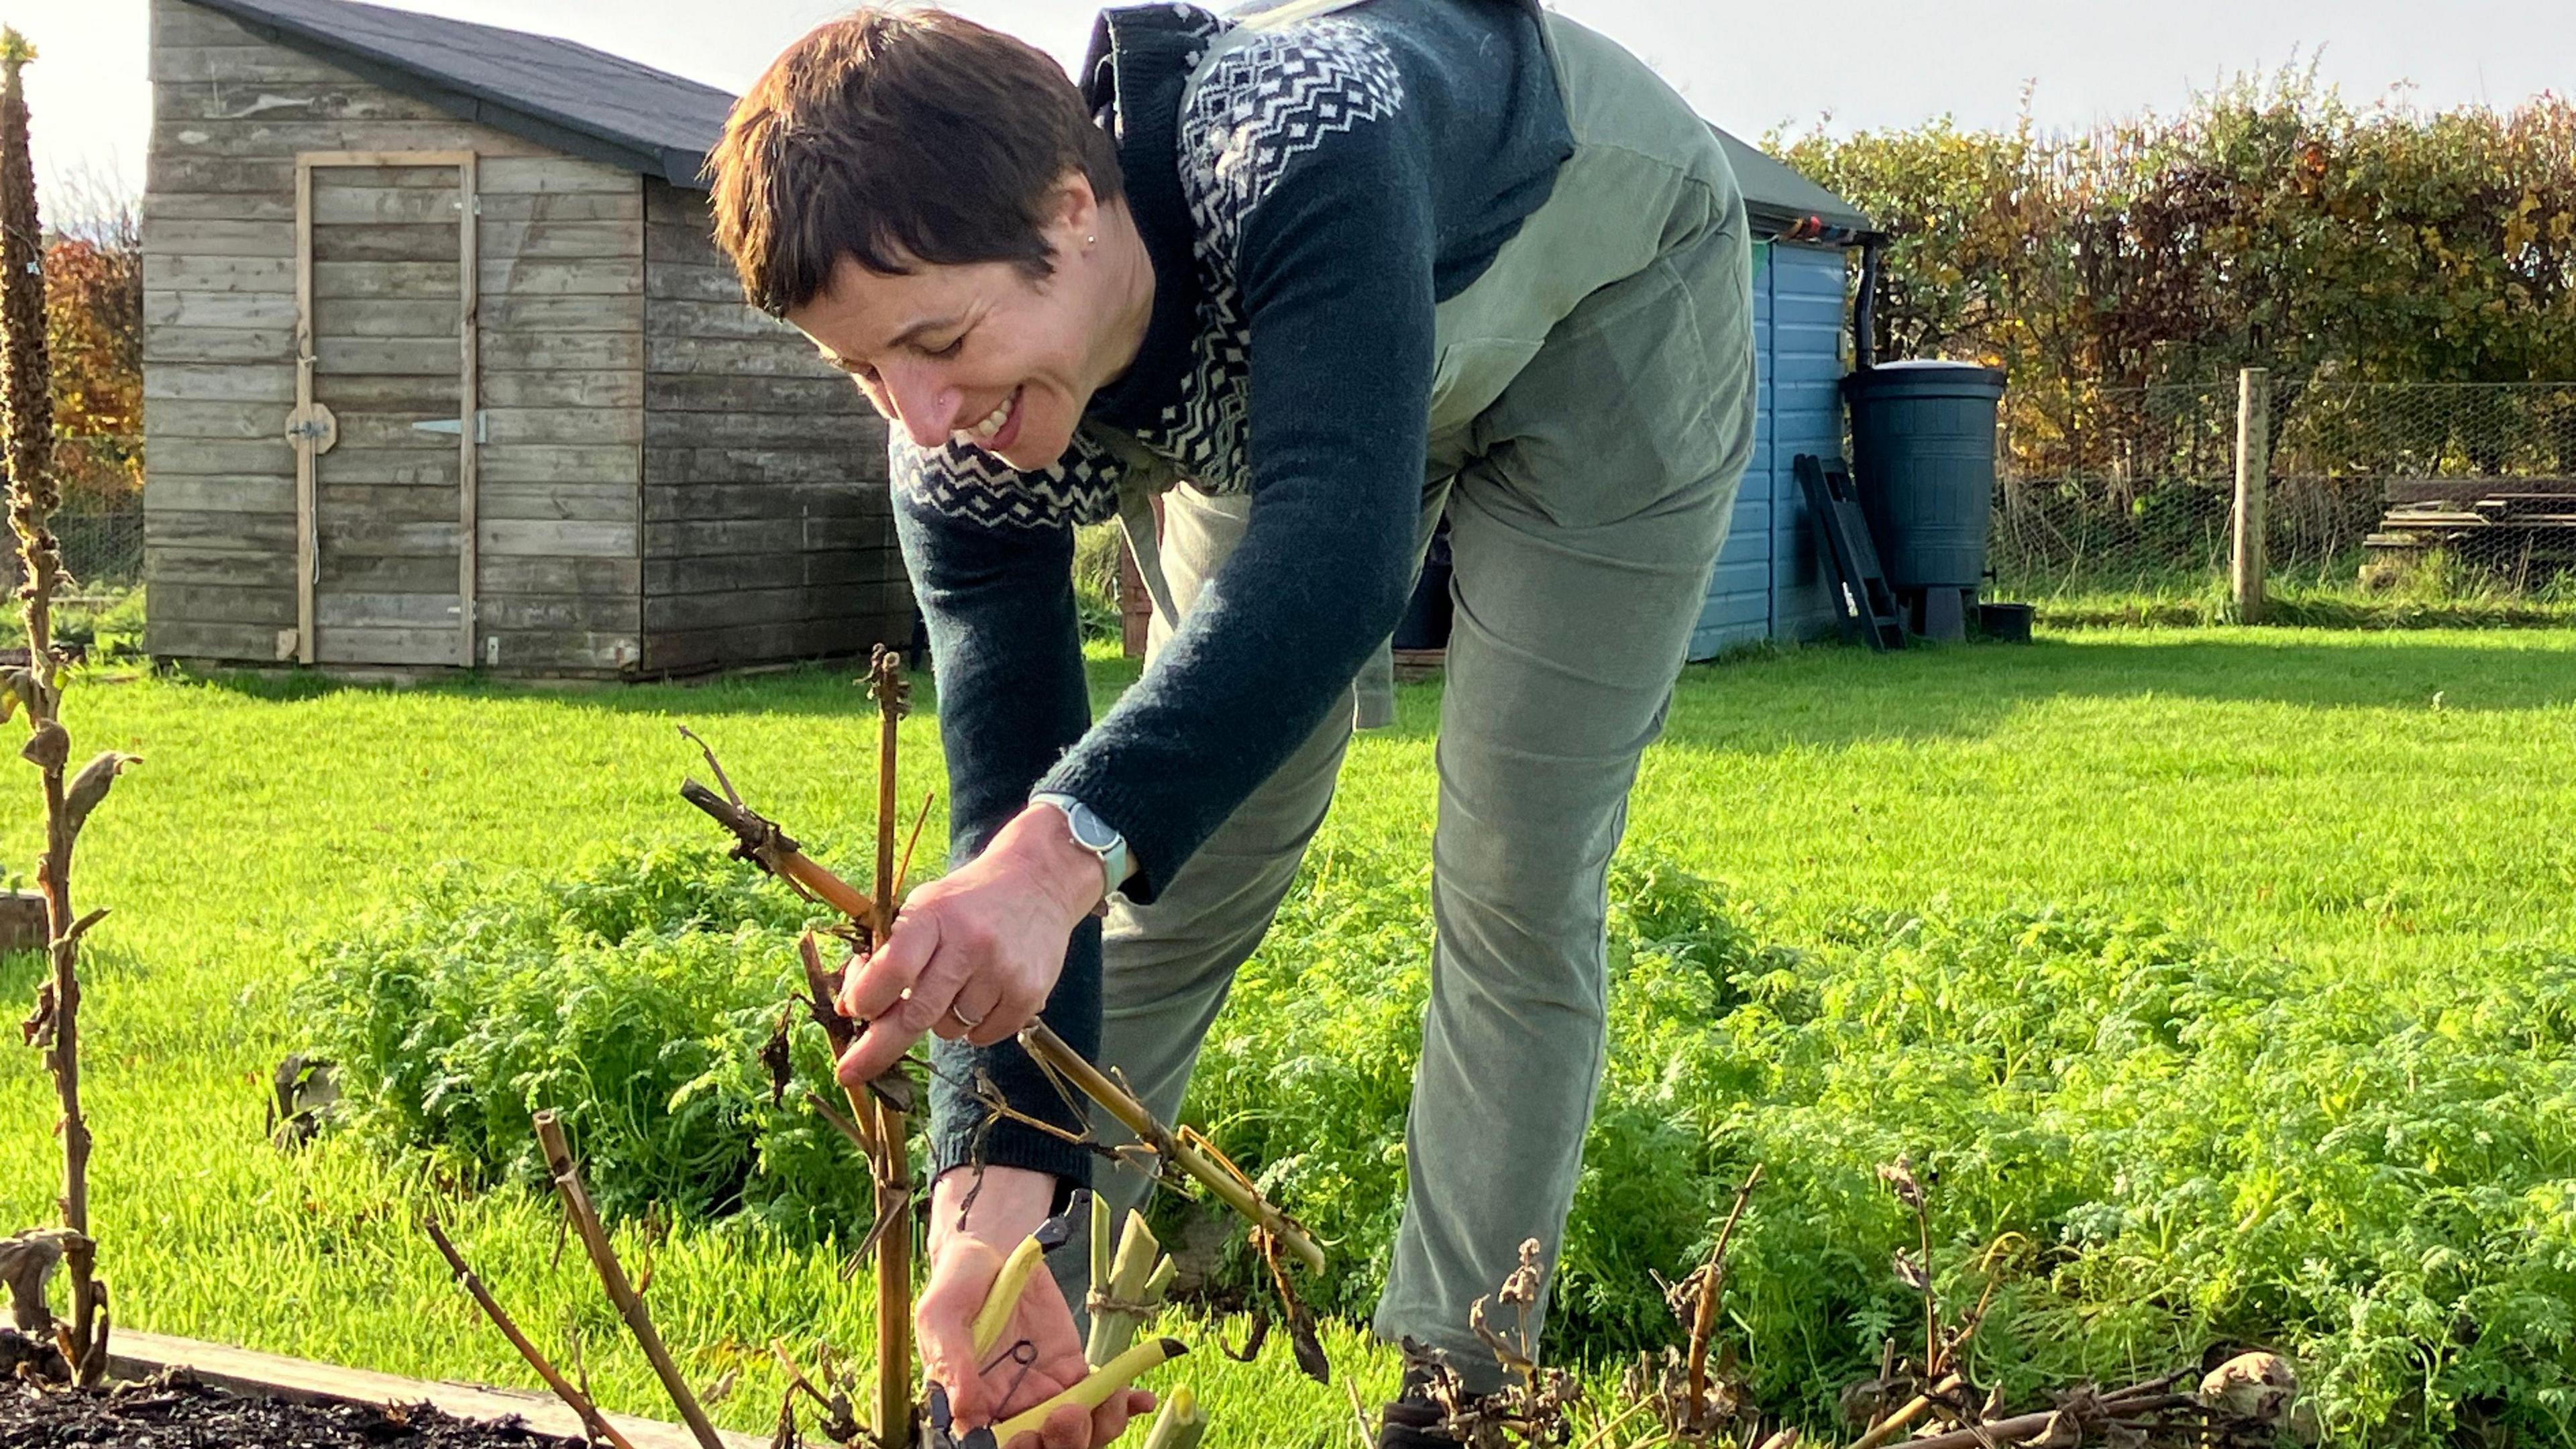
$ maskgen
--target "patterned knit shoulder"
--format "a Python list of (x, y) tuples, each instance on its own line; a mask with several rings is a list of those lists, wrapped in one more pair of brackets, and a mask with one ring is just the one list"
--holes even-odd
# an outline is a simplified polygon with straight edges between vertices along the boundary
[(1229, 258), (1237, 251), (1245, 221), (1292, 167), (1346, 134), (1396, 115), (1405, 103), (1404, 81), (1392, 52), (1367, 24), (1330, 14), (1259, 33), (1221, 55), (1187, 100), (1181, 117), (1180, 164), (1182, 185), (1203, 243), (1212, 241)]
[(1065, 456), (1054, 465), (1040, 470), (1020, 471), (995, 456), (953, 440), (938, 448), (925, 449), (911, 442), (900, 426), (889, 429), (889, 481), (895, 495), (926, 511), (993, 529), (1059, 530), (1078, 525), (1105, 522), (1117, 516), (1122, 469), (1115, 456), (1095, 439), (1078, 432)]

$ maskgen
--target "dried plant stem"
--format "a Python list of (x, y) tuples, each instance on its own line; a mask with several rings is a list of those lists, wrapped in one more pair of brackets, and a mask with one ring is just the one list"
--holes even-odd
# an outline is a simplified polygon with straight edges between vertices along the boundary
[(447, 1237), (435, 1216), (425, 1212), (421, 1220), (425, 1231), (449, 1265), (454, 1278), (463, 1285), (480, 1308), (543, 1381), (573, 1411), (593, 1437), (605, 1440), (616, 1449), (634, 1449), (624, 1435), (601, 1413), (587, 1395), (566, 1380), (517, 1326)]
[(905, 1115), (871, 1097), (863, 1109), (875, 1113), (876, 1135), (883, 1147), (878, 1160), (876, 1203), (880, 1221), (892, 1213), (897, 1219), (881, 1236), (876, 1249), (877, 1385), (877, 1434), (884, 1449), (905, 1449), (913, 1440), (912, 1258), (913, 1239), (910, 1209), (912, 1196)]
[(1739, 1189), (1704, 1269), (1690, 1329), (1687, 1362), (1690, 1412), (1695, 1422), (1706, 1402), (1708, 1352), (1715, 1328), (1725, 1273), (1726, 1255), (1734, 1231), (1763, 1172), (1762, 1165), (1756, 1163)]
[(704, 1449), (724, 1449), (722, 1441), (652, 1323), (650, 1315), (619, 1262), (607, 1234), (583, 1186), (555, 1112), (541, 1109), (532, 1118), (555, 1185), (612, 1303), (627, 1324), (690, 1431)]
[(1034, 1058), (1071, 1082), (1125, 1125), (1137, 1138), (1204, 1186), (1226, 1204), (1295, 1254), (1310, 1270), (1320, 1273), (1324, 1267), (1323, 1251), (1305, 1229), (1233, 1174), (1225, 1171), (1162, 1125), (1135, 1095), (1092, 1065), (1040, 1020), (1023, 1029), (1018, 1038)]
[(873, 918), (876, 906), (865, 894), (802, 852), (802, 845), (770, 823), (691, 778), (680, 787), (682, 797), (733, 832), (740, 843), (738, 854), (782, 879), (805, 897), (821, 902), (851, 919), (865, 923)]
[(1993, 1445), (2014, 1443), (2045, 1430), (2063, 1411), (2047, 1410), (1905, 1441), (1905, 1449), (1989, 1449)]
[(29, 662), (0, 686), (0, 719), (23, 705), (31, 736), (21, 755), (42, 772), (46, 841), (36, 878), (47, 903), (49, 976), (23, 1029), (29, 1042), (43, 1046), (60, 1105), (64, 1172), (60, 1206), (69, 1235), (63, 1257), (71, 1284), (71, 1321), (56, 1332), (77, 1383), (94, 1386), (106, 1376), (108, 1324), (89, 1223), (87, 1170), (93, 1141), (80, 1096), (78, 942), (95, 917), (76, 918), (71, 893), (72, 852), (82, 822), (131, 758), (113, 753), (102, 755), (66, 786), (70, 741), (59, 720), (63, 668), (51, 636), (53, 596), (63, 577), (60, 550), (48, 522), (61, 497), (52, 470), (51, 375), (45, 328), (41, 236), (21, 69), (36, 58), (34, 48), (14, 29), (0, 31), (0, 417), (9, 485), (9, 512), (23, 579), (20, 591)]
[(1916, 1396), (1870, 1428), (1850, 1449), (1876, 1449), (1895, 1437), (1931, 1407), (1935, 1398), (1955, 1391), (1963, 1381), (1954, 1373), (1944, 1378), (1928, 1393)]
[[(873, 1133), (880, 1145), (874, 1172), (878, 1221), (894, 1220), (881, 1234), (876, 1251), (876, 1306), (877, 1434), (883, 1449), (907, 1449), (914, 1437), (912, 1282), (913, 1239), (910, 1212), (913, 1191), (905, 1115), (872, 1094), (853, 1107), (873, 1115)], [(879, 709), (878, 776), (874, 895), (866, 918), (871, 943), (882, 944), (890, 935), (897, 905), (896, 846), (900, 827), (896, 797), (900, 723), (906, 692), (900, 655), (880, 647), (871, 658), (870, 691)]]

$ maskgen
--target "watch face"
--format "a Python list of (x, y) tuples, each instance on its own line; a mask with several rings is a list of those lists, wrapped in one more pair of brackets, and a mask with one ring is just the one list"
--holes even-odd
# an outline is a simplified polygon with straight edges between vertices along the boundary
[(1067, 815), (1070, 828), (1077, 843), (1094, 852), (1106, 852), (1121, 843), (1121, 836), (1086, 805), (1078, 804)]

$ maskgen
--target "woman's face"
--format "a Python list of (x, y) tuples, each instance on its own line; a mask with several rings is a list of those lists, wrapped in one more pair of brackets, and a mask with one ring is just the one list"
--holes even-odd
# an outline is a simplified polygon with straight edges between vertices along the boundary
[(815, 341), (827, 360), (851, 373), (878, 410), (925, 450), (963, 441), (1023, 470), (1047, 467), (1063, 456), (1091, 394), (1126, 366), (1114, 339), (1121, 308), (1097, 238), (1100, 215), (1087, 182), (1076, 176), (1046, 233), (1055, 261), (1052, 275), (1035, 279), (1016, 264), (921, 265), (909, 273), (883, 276), (843, 256), (824, 292), (786, 318)]

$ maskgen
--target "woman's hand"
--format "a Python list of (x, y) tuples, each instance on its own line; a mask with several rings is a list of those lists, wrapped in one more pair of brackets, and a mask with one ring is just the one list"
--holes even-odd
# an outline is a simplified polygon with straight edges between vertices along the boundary
[[(1044, 1221), (1055, 1183), (1048, 1174), (996, 1167), (987, 1169), (967, 1222), (958, 1225), (959, 1205), (976, 1183), (972, 1169), (952, 1169), (933, 1188), (928, 1282), (916, 1309), (916, 1334), (928, 1377), (947, 1391), (954, 1435), (1000, 1422), (1072, 1387), (1089, 1373), (1069, 1307), (1051, 1274), (1043, 1268), (1033, 1274), (1017, 1310), (993, 1347), (978, 1363), (972, 1344), (972, 1324), (1011, 1250)], [(1091, 1412), (1067, 1405), (1048, 1417), (1035, 1441), (1043, 1449), (1097, 1449), (1123, 1433), (1130, 1418), (1153, 1408), (1154, 1395), (1131, 1389)]]
[(1071, 932), (1104, 896), (1100, 858), (1074, 843), (1065, 816), (1051, 805), (1037, 805), (1015, 817), (972, 862), (916, 891), (899, 911), (886, 941), (847, 977), (837, 1004), (844, 1015), (869, 1024), (838, 1065), (839, 1080), (855, 1089), (885, 1072), (927, 1031), (984, 1047), (1009, 1039), (1038, 1015), (1060, 974)]

